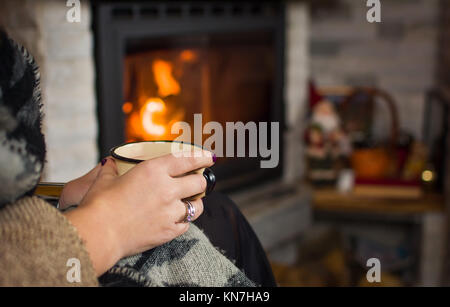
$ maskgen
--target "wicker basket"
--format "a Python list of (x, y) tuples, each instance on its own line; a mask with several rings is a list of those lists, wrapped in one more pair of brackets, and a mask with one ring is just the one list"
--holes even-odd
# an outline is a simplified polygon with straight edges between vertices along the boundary
[[(399, 127), (398, 114), (394, 100), (387, 92), (374, 88), (358, 88), (350, 95), (346, 101), (351, 101), (354, 95), (363, 91), (372, 98), (374, 102), (378, 97), (388, 105), (391, 116), (391, 134), (389, 140), (386, 145), (372, 148), (355, 149), (351, 156), (351, 164), (357, 178), (366, 179), (379, 179), (396, 176), (397, 166), (397, 157), (396, 148), (399, 132)], [(345, 102), (343, 106), (345, 109)]]

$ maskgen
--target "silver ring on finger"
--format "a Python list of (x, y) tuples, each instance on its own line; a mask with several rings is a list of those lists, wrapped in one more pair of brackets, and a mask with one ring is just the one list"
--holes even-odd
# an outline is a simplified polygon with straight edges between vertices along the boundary
[(195, 215), (196, 210), (195, 208), (190, 201), (186, 200), (185, 199), (186, 209), (186, 216), (184, 220), (185, 223), (191, 223)]

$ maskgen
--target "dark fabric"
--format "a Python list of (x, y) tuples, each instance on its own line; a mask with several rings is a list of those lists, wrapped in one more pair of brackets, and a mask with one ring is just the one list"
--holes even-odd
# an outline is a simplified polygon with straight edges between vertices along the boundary
[(204, 205), (204, 213), (193, 223), (202, 229), (213, 245), (221, 249), (228, 258), (235, 262), (236, 266), (246, 274), (255, 283), (264, 287), (275, 287), (276, 283), (269, 262), (258, 238), (246, 219), (233, 201), (226, 196), (218, 192), (214, 192), (203, 199)]

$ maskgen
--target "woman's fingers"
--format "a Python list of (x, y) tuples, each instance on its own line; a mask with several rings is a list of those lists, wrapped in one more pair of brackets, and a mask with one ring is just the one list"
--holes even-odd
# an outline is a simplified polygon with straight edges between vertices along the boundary
[(176, 195), (179, 199), (183, 199), (205, 192), (207, 184), (205, 177), (201, 174), (194, 173), (196, 174), (192, 174), (176, 178), (174, 178), (174, 186), (176, 191)]
[(99, 162), (95, 167), (86, 174), (81, 177), (76, 179), (77, 180), (81, 180), (86, 182), (90, 182), (92, 184), (93, 180), (94, 181), (98, 174), (101, 168), (101, 164)]
[(201, 168), (205, 168), (214, 165), (213, 157), (213, 153), (206, 151), (200, 151), (196, 152), (191, 152), (181, 153), (174, 155), (170, 154), (154, 160), (162, 159), (157, 162), (167, 166), (169, 175), (173, 177), (177, 177)]
[(60, 196), (59, 203), (60, 208), (63, 209), (71, 205), (78, 205), (86, 194), (87, 192), (95, 181), (101, 168), (101, 164), (99, 162), (95, 167), (86, 174), (78, 178), (68, 182), (65, 186)]
[(104, 158), (106, 159), (102, 160), (102, 164), (103, 164), (97, 175), (97, 180), (111, 180), (117, 177), (118, 176), (117, 169), (115, 162), (112, 158)]
[[(176, 208), (177, 216), (176, 221), (179, 223), (185, 223), (187, 222), (187, 218), (189, 214), (188, 205), (188, 201), (181, 201), (176, 204), (177, 210)], [(193, 221), (197, 219), (203, 212), (204, 208), (202, 199), (198, 199), (190, 201), (189, 202), (192, 206), (194, 211), (194, 215), (190, 217), (190, 221)]]

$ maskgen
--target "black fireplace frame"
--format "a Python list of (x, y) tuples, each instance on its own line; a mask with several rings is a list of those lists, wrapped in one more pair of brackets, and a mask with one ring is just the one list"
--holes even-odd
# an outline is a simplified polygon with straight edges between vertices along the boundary
[[(239, 176), (226, 182), (219, 181), (218, 188), (224, 190), (231, 190), (268, 179), (275, 179), (282, 176), (284, 149), (284, 142), (283, 138), (285, 127), (283, 90), (284, 81), (285, 19), (285, 10), (283, 1), (260, 2), (224, 1), (132, 1), (125, 2), (109, 1), (93, 1), (92, 4), (95, 44), (97, 99), (97, 113), (99, 121), (99, 129), (98, 144), (101, 157), (109, 155), (109, 149), (125, 141), (124, 117), (121, 108), (123, 101), (122, 85), (123, 67), (123, 60), (125, 53), (126, 40), (131, 39), (187, 34), (220, 33), (220, 32), (265, 30), (273, 33), (276, 53), (276, 76), (271, 106), (271, 121), (280, 122), (280, 130), (279, 141), (280, 147), (278, 167), (271, 169), (258, 169), (250, 174)], [(220, 181), (220, 169), (217, 165), (215, 170)], [(239, 174), (239, 163), (232, 166)]]

